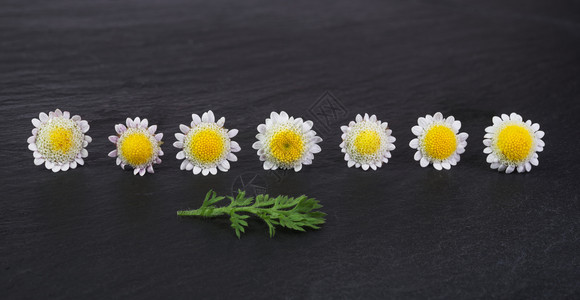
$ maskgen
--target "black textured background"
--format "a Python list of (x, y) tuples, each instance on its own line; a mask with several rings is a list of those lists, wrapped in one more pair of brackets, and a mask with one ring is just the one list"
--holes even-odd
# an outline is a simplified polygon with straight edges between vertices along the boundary
[[(0, 236), (0, 298), (176, 298), (496, 298), (560, 298), (580, 296), (580, 208), (578, 180), (578, 124), (580, 88), (580, 4), (576, 1), (323, 1), (150, 1), (38, 1), (2, 0), (0, 8), (0, 157), (1, 165)], [(208, 188), (227, 195), (240, 177), (252, 176), (272, 194), (309, 195), (322, 200), (328, 223), (320, 230), (300, 234), (281, 229), (273, 240), (268, 238), (266, 225), (253, 221), (247, 233), (238, 241), (226, 220), (180, 219), (174, 213), (180, 209), (198, 207)], [(210, 110), (226, 118), (227, 127), (240, 129), (237, 139), (243, 150), (229, 172), (206, 178), (179, 170), (173, 134), (181, 123), (190, 123), (190, 114)], [(257, 127), (273, 109), (315, 120), (315, 129), (324, 139), (320, 155), (299, 173), (264, 172), (252, 146)], [(92, 141), (85, 167), (55, 174), (35, 165), (25, 142), (32, 128), (30, 118), (57, 108), (68, 110), (90, 121)], [(493, 115), (515, 111), (541, 125), (547, 146), (530, 174), (500, 174), (488, 168), (483, 152), (482, 137)], [(417, 117), (438, 111), (456, 116), (470, 135), (467, 150), (458, 166), (447, 172), (420, 167), (408, 146)], [(397, 143), (391, 162), (375, 173), (347, 168), (339, 149), (341, 125), (363, 112), (375, 113), (392, 127)], [(107, 154), (113, 148), (106, 138), (128, 116), (146, 117), (165, 134), (165, 158), (154, 174), (139, 178), (121, 170)], [(316, 112), (330, 112), (328, 103), (342, 104), (344, 109), (326, 119), (315, 119)], [(328, 90), (337, 101), (321, 98)]]

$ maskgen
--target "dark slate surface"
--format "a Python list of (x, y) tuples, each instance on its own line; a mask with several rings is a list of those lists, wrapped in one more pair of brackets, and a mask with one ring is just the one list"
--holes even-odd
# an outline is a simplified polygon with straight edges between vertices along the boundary
[[(578, 179), (578, 121), (580, 89), (580, 4), (574, 1), (391, 1), (291, 1), (207, 1), (4, 1), (0, 8), (0, 171), (2, 194), (0, 204), (0, 298), (231, 298), (519, 298), (571, 298), (580, 296), (579, 248), (580, 210)], [(238, 241), (226, 220), (178, 219), (175, 210), (198, 207), (208, 188), (226, 194), (240, 183), (239, 177), (257, 176), (257, 183), (273, 194), (308, 195), (321, 199), (328, 216), (324, 229), (301, 234), (282, 230), (271, 240), (263, 223), (253, 221), (246, 235)], [(191, 113), (209, 109), (226, 118), (228, 128), (238, 128), (242, 151), (229, 172), (205, 178), (181, 171), (172, 145), (179, 123), (188, 123)], [(55, 108), (66, 109), (90, 121), (92, 141), (86, 166), (58, 175), (34, 165), (26, 140), (32, 127), (29, 119)], [(252, 146), (257, 127), (272, 110), (285, 110), (292, 115), (315, 120), (315, 129), (321, 133), (323, 151), (300, 173), (264, 172)], [(526, 175), (506, 175), (490, 170), (482, 152), (484, 130), (493, 115), (515, 111), (543, 126), (547, 146), (540, 156), (540, 165)], [(417, 117), (438, 111), (456, 116), (470, 135), (467, 150), (458, 166), (444, 173), (418, 166), (408, 145)], [(114, 132), (113, 125), (128, 117), (145, 116), (165, 134), (165, 160), (153, 176), (137, 177), (117, 167), (107, 154), (112, 148), (106, 137)], [(340, 126), (364, 111), (372, 113), (389, 122), (397, 139), (392, 161), (375, 173), (347, 168), (339, 150)], [(328, 90), (338, 110), (329, 110), (328, 97), (316, 102)], [(313, 115), (320, 112), (330, 114), (328, 119)]]

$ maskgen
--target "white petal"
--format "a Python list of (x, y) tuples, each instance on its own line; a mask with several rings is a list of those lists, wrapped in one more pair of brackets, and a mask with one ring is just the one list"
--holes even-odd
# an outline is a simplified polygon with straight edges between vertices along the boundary
[(33, 153), (33, 157), (36, 158), (42, 158), (42, 156), (38, 151), (34, 151)]
[(34, 164), (38, 166), (43, 164), (45, 161), (44, 159), (40, 158), (35, 158), (34, 160)]
[(228, 131), (228, 137), (232, 138), (235, 137), (238, 133), (238, 129), (232, 129)]
[(531, 162), (526, 162), (524, 166), (525, 166), (525, 170), (528, 172), (530, 172), (532, 167), (530, 163)]
[(120, 157), (117, 157), (116, 161), (116, 165), (121, 165), (122, 161)]
[(299, 164), (295, 166), (294, 169), (295, 172), (299, 172), (302, 168), (302, 164)]
[[(210, 170), (208, 169), (203, 169), (202, 171), (202, 175), (205, 176), (207, 176), (209, 174)], [(202, 119), (203, 121), (203, 116)]]
[(317, 153), (321, 152), (322, 149), (321, 148), (319, 145), (316, 144), (312, 146), (310, 150), (310, 152), (315, 153)]
[(253, 143), (252, 148), (257, 150), (262, 148), (263, 145), (262, 144), (260, 141), (257, 141)]
[(269, 170), (273, 168), (274, 165), (269, 161), (265, 161), (263, 165), (263, 167), (265, 170)]
[(264, 124), (260, 124), (257, 128), (258, 132), (263, 133), (266, 131), (266, 125)]
[(498, 125), (502, 123), (502, 119), (497, 116), (495, 116), (492, 118), (492, 122), (494, 125)]
[(452, 124), (452, 128), (456, 134), (460, 129), (461, 127), (461, 122), (459, 120), (455, 120)]
[(511, 165), (510, 165), (506, 168), (505, 172), (508, 174), (512, 173), (515, 169), (515, 167)]
[(71, 169), (75, 169), (77, 166), (77, 162), (75, 161), (73, 161), (69, 163), (70, 170)]
[(181, 142), (183, 142), (185, 135), (181, 133), (175, 133), (174, 135), (177, 140)]
[(486, 161), (489, 163), (491, 163), (498, 162), (499, 160), (495, 154), (491, 153), (486, 157)]
[(414, 160), (416, 161), (420, 161), (422, 157), (422, 155), (420, 151), (416, 151), (416, 153), (414, 155)]
[(185, 163), (184, 169), (188, 171), (191, 171), (195, 166), (191, 163), (185, 160), (184, 161), (184, 165)]
[(195, 114), (192, 114), (192, 120), (195, 125), (199, 125), (202, 121), (199, 115)]
[(347, 162), (347, 165), (349, 168), (355, 165), (355, 162), (351, 160)]
[(234, 141), (231, 141), (230, 144), (231, 150), (234, 152), (239, 152), (241, 149), (238, 143)]
[(49, 161), (45, 161), (45, 167), (50, 170), (51, 169), (55, 166), (53, 162)]
[(137, 175), (139, 173), (140, 169), (139, 168), (135, 168), (133, 171), (134, 175)]
[(32, 143), (28, 145), (28, 149), (32, 151), (36, 151), (38, 150), (36, 144)]
[(235, 154), (231, 153), (229, 153), (227, 157), (228, 160), (234, 162), (238, 161), (237, 160), (237, 156)]
[(484, 147), (483, 153), (488, 154), (489, 154), (493, 151), (492, 150), (490, 147), (486, 147), (485, 149)]
[(32, 124), (36, 127), (38, 128), (39, 127), (43, 124), (42, 123), (39, 119), (35, 118), (32, 119)]
[(92, 138), (90, 136), (86, 135), (84, 136), (84, 140), (88, 142), (89, 143), (93, 142), (92, 141)]
[(43, 123), (47, 121), (48, 121), (49, 118), (47, 114), (43, 112), (42, 112), (40, 113), (39, 114), (39, 120)]
[(53, 173), (54, 171), (55, 173), (60, 171), (61, 170), (61, 166), (59, 165), (54, 165), (52, 169)]
[(540, 129), (540, 125), (537, 123), (533, 123), (531, 127), (534, 132), (538, 131)]
[(530, 163), (534, 166), (538, 166), (539, 164), (539, 160), (537, 158), (533, 157), (530, 159)]
[(427, 122), (426, 118), (423, 117), (419, 117), (418, 120), (419, 127), (420, 126), (424, 128), (428, 127), (429, 123)]
[(68, 170), (70, 166), (69, 163), (64, 163), (61, 167), (61, 171), (66, 171)]
[(90, 129), (90, 127), (87, 121), (84, 120), (80, 122), (80, 127), (82, 132), (85, 133)]
[(435, 113), (433, 117), (435, 121), (441, 121), (443, 120), (443, 116), (440, 112), (436, 112), (438, 113)]
[(434, 161), (433, 166), (436, 170), (442, 170), (442, 166), (440, 162), (435, 162)]
[(414, 126), (413, 126), (411, 130), (413, 134), (417, 135), (415, 136), (421, 136), (419, 135), (423, 134), (424, 130), (421, 126), (416, 126), (418, 125)]
[(147, 172), (153, 174), (154, 172), (153, 166), (151, 165), (147, 167)]
[(115, 129), (118, 134), (121, 134), (127, 130), (128, 129), (124, 126), (126, 125), (121, 124), (117, 124), (116, 126), (115, 124)]
[(414, 149), (417, 149), (419, 146), (419, 142), (417, 138), (415, 138), (410, 141), (409, 146)]
[(468, 137), (469, 135), (467, 133), (463, 132), (461, 133), (460, 133), (457, 135), (458, 137), (461, 141), (465, 141)]
[(158, 141), (161, 141), (163, 137), (163, 133), (159, 133), (155, 135), (155, 139)]
[(179, 151), (176, 156), (176, 158), (180, 160), (185, 158), (185, 153), (183, 151)]
[(110, 151), (108, 154), (109, 157), (117, 157), (118, 153), (117, 150), (112, 150), (114, 151)]
[(197, 175), (202, 172), (202, 169), (198, 166), (194, 166), (193, 171), (194, 174)]
[(141, 128), (146, 129), (148, 126), (148, 120), (145, 118), (141, 121), (140, 126)]
[(82, 158), (86, 158), (88, 155), (88, 151), (86, 149), (82, 149), (80, 153)]
[(362, 121), (363, 119), (363, 117), (359, 114), (358, 113), (356, 117), (355, 118), (355, 119), (357, 123)]
[(539, 130), (535, 132), (535, 136), (538, 138), (540, 138), (540, 139), (544, 137), (545, 134), (544, 131), (541, 131)]
[(427, 167), (429, 165), (429, 161), (426, 157), (422, 157), (420, 161), (421, 168), (422, 167)]
[(519, 165), (517, 168), (517, 172), (519, 173), (523, 173), (525, 170), (525, 166), (523, 165)]
[(115, 144), (116, 144), (119, 138), (119, 137), (115, 135), (112, 135), (108, 137), (109, 141), (110, 141)]
[(146, 172), (146, 168), (142, 168), (141, 170), (140, 168), (139, 174), (140, 176), (144, 176)]
[(446, 161), (445, 161), (441, 163), (441, 166), (445, 169), (449, 170), (451, 167), (450, 163)]
[(187, 134), (189, 132), (190, 128), (187, 126), (183, 124), (180, 124), (179, 127), (181, 131), (183, 134)]
[(369, 169), (369, 165), (367, 164), (362, 164), (362, 169), (366, 171), (367, 170)]
[(217, 173), (217, 168), (215, 167), (211, 168), (209, 170), (212, 175), (216, 175)]
[(183, 142), (177, 141), (173, 143), (173, 146), (179, 149), (182, 149), (183, 147)]

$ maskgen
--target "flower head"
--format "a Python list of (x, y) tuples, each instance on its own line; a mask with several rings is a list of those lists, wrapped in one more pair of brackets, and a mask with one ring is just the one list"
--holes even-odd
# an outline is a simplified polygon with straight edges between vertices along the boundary
[(428, 115), (418, 118), (418, 126), (413, 126), (411, 130), (417, 137), (410, 142), (410, 147), (417, 150), (414, 156), (415, 161), (420, 161), (421, 167), (426, 167), (431, 163), (436, 170), (449, 169), (460, 161), (460, 154), (464, 153), (467, 142), (468, 134), (463, 132), (459, 133), (461, 126), (461, 122), (457, 120), (452, 116), (445, 118), (439, 111), (432, 116)]
[(238, 158), (231, 152), (237, 152), (241, 150), (239, 144), (231, 139), (237, 135), (238, 129), (233, 129), (229, 130), (224, 128), (225, 118), (223, 117), (216, 121), (212, 110), (203, 113), (201, 118), (196, 114), (192, 114), (192, 118), (191, 127), (181, 124), (179, 127), (182, 133), (176, 133), (175, 136), (177, 140), (173, 145), (180, 150), (177, 154), (177, 159), (183, 160), (181, 166), (181, 170), (193, 171), (196, 175), (200, 173), (205, 176), (211, 173), (213, 175), (217, 174), (217, 170), (227, 172), (230, 167), (229, 161), (235, 162)]
[(85, 147), (93, 140), (86, 133), (89, 129), (89, 123), (77, 115), (71, 116), (69, 112), (57, 109), (48, 113), (41, 112), (38, 119), (36, 118), (32, 119), (32, 123), (35, 127), (32, 131), (32, 136), (28, 138), (28, 147), (33, 153), (35, 165), (39, 165), (44, 164), (47, 169), (51, 169), (53, 172), (64, 171), (75, 168), (79, 165), (83, 165), (88, 153)]
[(342, 133), (342, 143), (340, 144), (341, 150), (345, 154), (344, 158), (349, 168), (353, 166), (357, 168), (361, 167), (365, 171), (371, 168), (374, 170), (381, 167), (383, 163), (388, 163), (388, 159), (391, 157), (391, 153), (395, 148), (394, 142), (397, 140), (392, 134), (392, 130), (388, 127), (388, 122), (382, 122), (374, 115), (369, 116), (366, 112), (364, 116), (357, 114), (355, 121), (351, 121), (348, 126), (341, 126)]
[(297, 172), (301, 170), (302, 166), (311, 164), (315, 153), (319, 153), (321, 149), (317, 143), (323, 141), (312, 128), (313, 124), (312, 121), (304, 121), (300, 118), (289, 117), (287, 113), (283, 111), (279, 113), (272, 112), (269, 118), (265, 119), (265, 124), (260, 124), (257, 128), (259, 133), (255, 137), (259, 140), (254, 143), (252, 147), (257, 150), (260, 161), (264, 161), (263, 167), (267, 170), (286, 169), (293, 169)]
[(539, 164), (537, 152), (542, 152), (545, 145), (542, 139), (545, 133), (540, 130), (540, 125), (529, 120), (524, 123), (521, 116), (515, 113), (508, 115), (502, 113), (501, 118), (495, 115), (492, 119), (493, 125), (486, 128), (486, 132), (483, 142), (486, 147), (483, 153), (488, 154), (487, 161), (492, 169), (496, 169), (501, 172), (512, 173), (515, 169), (520, 173), (531, 170), (532, 166), (536, 166)]
[(147, 172), (154, 173), (153, 164), (158, 164), (162, 161), (158, 158), (164, 154), (160, 147), (163, 133), (155, 133), (157, 129), (157, 125), (148, 126), (148, 120), (137, 117), (133, 120), (127, 117), (126, 125), (120, 124), (115, 125), (116, 135), (109, 136), (109, 140), (116, 145), (116, 149), (107, 154), (111, 157), (116, 157), (116, 163), (124, 169), (126, 164), (134, 168), (134, 175), (138, 174), (142, 176)]

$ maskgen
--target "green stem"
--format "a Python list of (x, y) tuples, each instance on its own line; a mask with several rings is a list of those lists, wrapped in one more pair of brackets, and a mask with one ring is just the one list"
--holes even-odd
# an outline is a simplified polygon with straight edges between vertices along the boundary
[[(266, 208), (244, 207), (229, 207), (225, 207), (213, 208), (202, 208), (194, 210), (178, 211), (177, 214), (179, 216), (192, 216), (211, 217), (215, 217), (226, 214), (230, 215), (233, 213), (243, 212), (250, 213), (256, 215), (264, 214), (269, 214), (270, 210)], [(277, 213), (283, 214), (287, 214), (287, 211), (278, 211)]]

